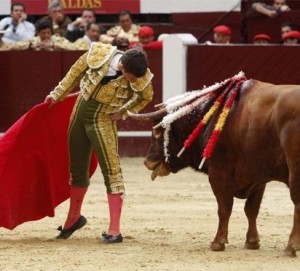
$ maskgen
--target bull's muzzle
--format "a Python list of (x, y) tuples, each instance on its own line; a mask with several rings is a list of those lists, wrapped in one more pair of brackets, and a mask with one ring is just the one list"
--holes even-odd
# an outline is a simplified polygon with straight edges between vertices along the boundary
[(150, 161), (146, 159), (145, 161), (144, 159), (144, 163), (147, 169), (152, 170), (151, 179), (154, 180), (155, 180), (156, 177), (159, 176), (161, 177), (166, 176), (170, 174), (170, 170), (162, 163), (159, 161)]

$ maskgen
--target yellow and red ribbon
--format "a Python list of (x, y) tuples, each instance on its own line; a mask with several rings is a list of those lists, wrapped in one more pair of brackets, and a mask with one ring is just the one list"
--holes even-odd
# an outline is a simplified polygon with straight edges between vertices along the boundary
[(230, 95), (225, 104), (221, 114), (220, 115), (213, 131), (203, 151), (202, 157), (205, 159), (210, 157), (213, 152), (214, 149), (225, 124), (235, 99), (239, 91), (241, 82), (239, 82), (233, 90), (232, 90)]
[[(229, 85), (219, 96), (209, 110), (200, 121), (185, 141), (183, 146), (179, 153), (178, 152), (177, 157), (180, 157), (182, 153), (192, 145), (192, 144), (196, 139), (202, 130), (203, 128), (208, 122), (223, 102), (228, 93), (232, 88), (232, 86), (235, 82), (236, 81), (232, 79), (228, 81), (231, 83)], [(213, 99), (216, 95), (216, 93), (210, 93), (209, 95), (209, 99)]]

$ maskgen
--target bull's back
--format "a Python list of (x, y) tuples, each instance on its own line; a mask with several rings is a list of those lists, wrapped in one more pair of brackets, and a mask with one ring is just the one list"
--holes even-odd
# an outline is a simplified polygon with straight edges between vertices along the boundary
[[(251, 169), (254, 172), (249, 172), (249, 178), (262, 178), (278, 179), (282, 180), (287, 178), (287, 169), (285, 151), (283, 141), (283, 137), (288, 138), (293, 136), (290, 131), (284, 132), (288, 123), (292, 120), (297, 121), (300, 128), (300, 87), (293, 85), (274, 85), (253, 80), (249, 80), (245, 85), (241, 93), (240, 99), (226, 127), (226, 134), (229, 135), (225, 141), (229, 142), (230, 147), (228, 148), (236, 158), (235, 162), (242, 171)], [(300, 139), (299, 141), (299, 152), (300, 150)]]
[(244, 89), (239, 103), (237, 107), (237, 116), (240, 117), (240, 125), (245, 128), (258, 132), (260, 136), (262, 131), (268, 133), (272, 132), (278, 134), (283, 127), (292, 120), (300, 120), (300, 86), (296, 85), (275, 85), (253, 80), (249, 80), (248, 86)]

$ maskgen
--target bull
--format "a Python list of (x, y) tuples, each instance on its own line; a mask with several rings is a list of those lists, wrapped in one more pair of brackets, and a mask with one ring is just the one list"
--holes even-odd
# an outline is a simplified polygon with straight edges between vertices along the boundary
[[(155, 125), (152, 132), (152, 140), (144, 164), (151, 171), (153, 180), (158, 176), (165, 176), (171, 173), (175, 173), (186, 167), (190, 167), (207, 175), (213, 192), (217, 201), (219, 222), (216, 234), (211, 244), (211, 250), (216, 251), (223, 251), (228, 240), (228, 226), (233, 204), (234, 198), (246, 199), (244, 209), (248, 222), (245, 245), (246, 249), (259, 249), (260, 241), (257, 226), (257, 219), (266, 184), (271, 181), (275, 180), (285, 183), (289, 189), (291, 199), (294, 204), (294, 215), (293, 226), (284, 253), (294, 258), (300, 242), (300, 97), (300, 86), (294, 85), (275, 85), (251, 79), (245, 79), (240, 74), (231, 80), (227, 79), (221, 84), (192, 93), (174, 97), (165, 103), (161, 109), (153, 112), (141, 114), (129, 113), (130, 117), (142, 121), (153, 121)], [(237, 93), (228, 112), (228, 117), (210, 156), (202, 157), (206, 149), (226, 104), (234, 89)], [(223, 92), (223, 99), (200, 132), (195, 133), (195, 128), (216, 102)], [(189, 148), (182, 148), (191, 134), (195, 134)]]

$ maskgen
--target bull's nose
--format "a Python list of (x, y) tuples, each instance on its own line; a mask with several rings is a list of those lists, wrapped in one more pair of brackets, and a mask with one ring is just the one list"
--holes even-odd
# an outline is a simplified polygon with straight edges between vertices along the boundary
[(144, 161), (144, 165), (145, 165), (147, 169), (152, 170), (153, 170), (161, 163), (158, 161), (150, 161), (146, 159)]

